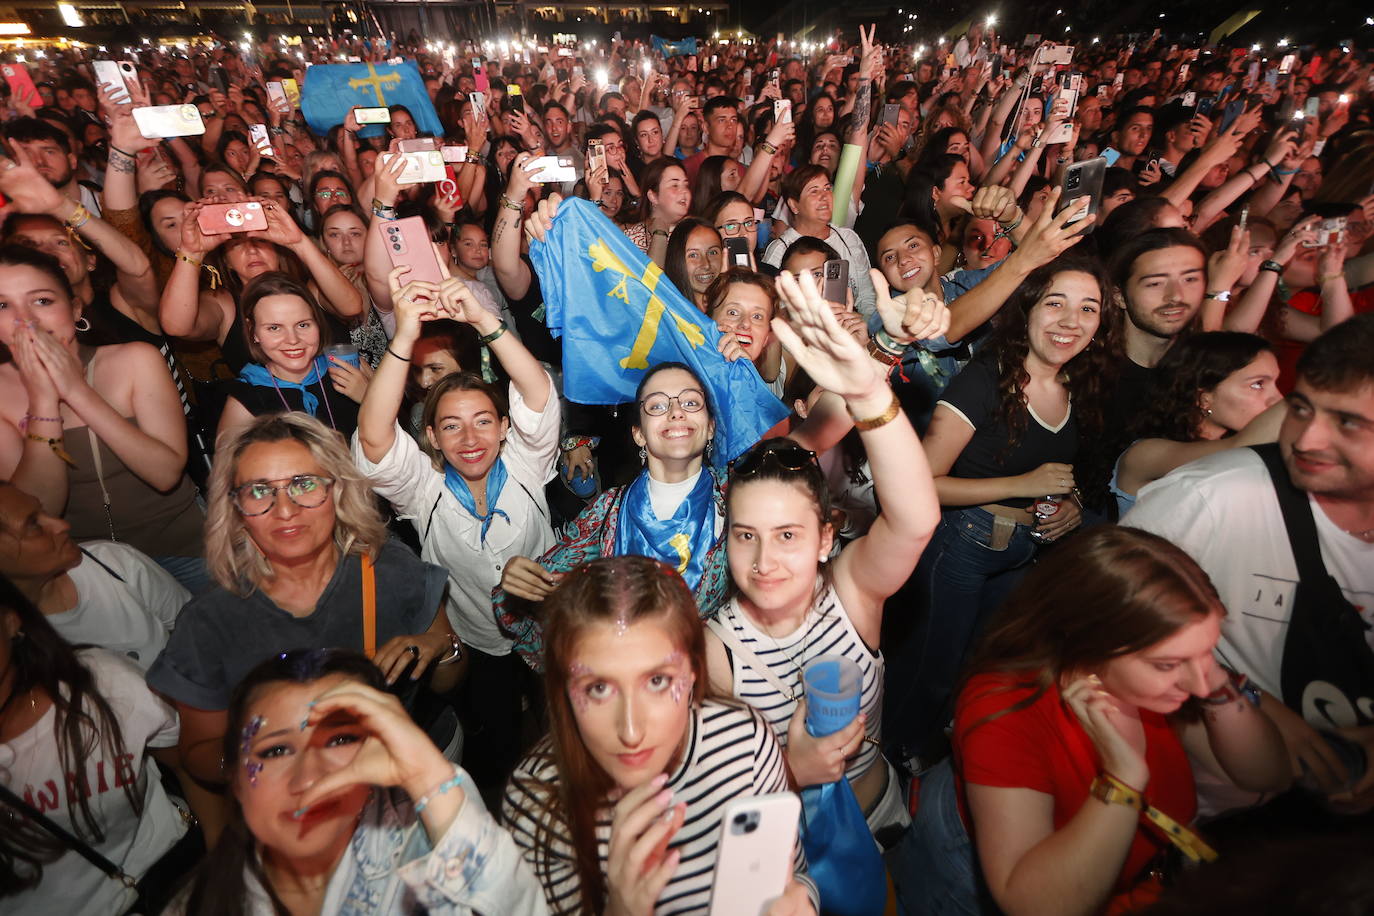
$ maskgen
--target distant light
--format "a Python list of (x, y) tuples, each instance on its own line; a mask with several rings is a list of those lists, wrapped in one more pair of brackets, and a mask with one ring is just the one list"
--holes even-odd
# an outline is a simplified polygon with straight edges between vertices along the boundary
[(986, 20), (986, 24), (989, 26), (992, 26), (996, 24), (997, 18), (996, 14), (989, 14)]
[(84, 22), (78, 11), (71, 3), (59, 2), (57, 6), (58, 11), (65, 25), (72, 27), (80, 27), (84, 26)]
[(1100, 39), (1099, 38), (1095, 36), (1090, 43), (1095, 44), (1099, 43)]
[(1259, 52), (1261, 49), (1261, 45), (1257, 43), (1251, 46), (1251, 52)]
[[(17, 35), (26, 35), (30, 34), (30, 28), (28, 24), (23, 22), (8, 22), (4, 23), (0, 23), (0, 35), (10, 36)], [(104, 51), (103, 46), (100, 50)]]
[(1286, 37), (1278, 41), (1277, 46), (1280, 48), (1285, 48), (1289, 45), (1289, 41)]

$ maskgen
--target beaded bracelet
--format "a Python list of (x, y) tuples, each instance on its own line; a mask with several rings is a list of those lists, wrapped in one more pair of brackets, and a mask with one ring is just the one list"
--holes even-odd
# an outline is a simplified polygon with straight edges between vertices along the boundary
[(25, 432), (26, 439), (45, 444), (60, 459), (69, 466), (73, 468), (77, 467), (75, 461), (65, 449), (61, 438), (45, 437)]
[(435, 797), (444, 794), (450, 790), (459, 786), (464, 782), (462, 772), (455, 765), (453, 777), (441, 783), (433, 790), (427, 793), (414, 803), (414, 810), (417, 815), (421, 813)]
[(29, 414), (25, 414), (20, 423), (20, 430), (26, 430), (30, 421), (63, 423), (61, 416), (53, 417), (48, 417)]

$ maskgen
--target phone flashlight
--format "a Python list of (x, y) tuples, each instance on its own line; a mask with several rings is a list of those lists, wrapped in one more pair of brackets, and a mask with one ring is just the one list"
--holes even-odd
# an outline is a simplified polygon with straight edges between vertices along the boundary
[(595, 72), (598, 88), (605, 88), (608, 84), (608, 75), (606, 69), (600, 68)]

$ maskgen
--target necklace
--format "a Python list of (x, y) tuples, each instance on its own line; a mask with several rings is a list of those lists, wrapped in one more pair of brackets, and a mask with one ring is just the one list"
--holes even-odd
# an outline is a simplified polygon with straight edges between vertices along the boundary
[[(803, 683), (804, 679), (803, 672), (806, 660), (806, 638), (811, 630), (807, 628), (800, 641), (802, 648), (800, 660), (787, 649), (780, 644), (775, 636), (761, 625), (756, 625), (757, 629), (771, 641), (776, 649), (784, 654), (794, 666), (796, 675), (796, 682), (799, 688)], [(786, 690), (787, 699), (794, 702), (799, 699), (800, 694), (796, 688)]]

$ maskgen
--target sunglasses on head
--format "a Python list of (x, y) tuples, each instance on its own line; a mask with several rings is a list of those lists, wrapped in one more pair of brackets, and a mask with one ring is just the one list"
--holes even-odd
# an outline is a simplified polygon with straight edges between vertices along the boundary
[(810, 467), (818, 468), (816, 453), (793, 443), (789, 444), (755, 448), (730, 465), (731, 478), (743, 479), (758, 475), (764, 470), (765, 464), (770, 462), (784, 470), (795, 472), (804, 470)]

